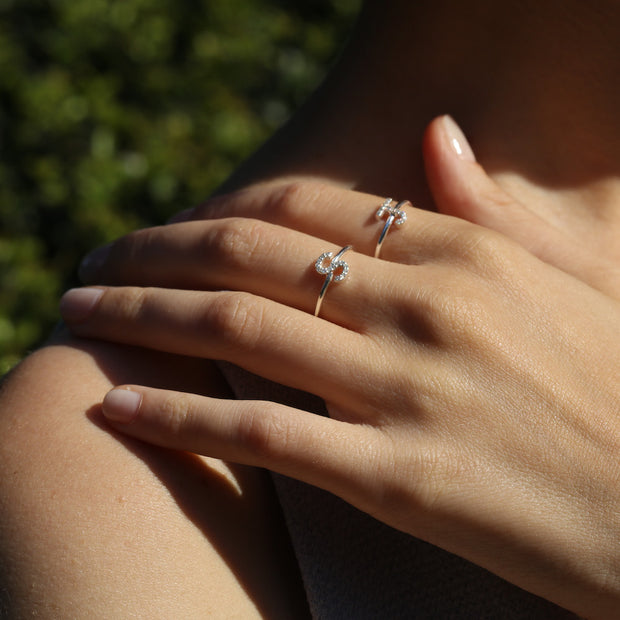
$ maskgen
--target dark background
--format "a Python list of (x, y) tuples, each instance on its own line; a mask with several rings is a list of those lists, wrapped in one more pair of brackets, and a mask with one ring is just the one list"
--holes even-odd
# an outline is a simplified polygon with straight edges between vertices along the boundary
[(359, 5), (359, 0), (299, 0), (295, 3), (273, 0), (0, 0), (0, 373), (7, 370), (46, 336), (58, 317), (57, 304), (62, 291), (77, 284), (75, 270), (81, 256), (94, 247), (137, 227), (162, 223), (174, 212), (200, 202), (250, 153), (282, 123), (316, 85), (346, 39)]

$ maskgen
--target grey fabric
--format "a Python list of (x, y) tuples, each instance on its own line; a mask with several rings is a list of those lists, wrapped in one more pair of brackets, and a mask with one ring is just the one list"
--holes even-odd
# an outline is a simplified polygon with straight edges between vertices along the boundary
[[(313, 618), (321, 620), (353, 620), (422, 618), (435, 619), (466, 618), (487, 619), (547, 619), (576, 618), (575, 615), (521, 589), (469, 562), (383, 524), (329, 493), (283, 476), (273, 474), (274, 480), (299, 565)], [(324, 415), (325, 411), (321, 401), (310, 395), (297, 392), (264, 380), (228, 365), (221, 367), (238, 399), (273, 400)]]

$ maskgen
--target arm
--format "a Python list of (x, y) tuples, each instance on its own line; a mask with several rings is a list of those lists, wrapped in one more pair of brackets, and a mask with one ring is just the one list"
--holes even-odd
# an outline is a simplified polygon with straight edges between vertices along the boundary
[[(258, 188), (215, 203), (215, 220), (189, 222), (136, 234), (114, 245), (99, 274), (100, 280), (121, 284), (125, 278), (148, 285), (170, 286), (176, 274), (183, 274), (184, 286), (194, 291), (104, 287), (96, 304), (73, 315), (72, 329), (79, 334), (150, 345), (165, 350), (228, 359), (268, 378), (318, 394), (327, 402), (331, 420), (270, 403), (217, 401), (136, 386), (110, 392), (103, 409), (118, 430), (151, 442), (268, 467), (327, 489), (391, 525), (468, 558), (527, 589), (589, 617), (609, 617), (619, 599), (617, 523), (608, 517), (619, 504), (615, 453), (620, 434), (617, 416), (620, 399), (617, 350), (608, 344), (620, 340), (618, 303), (575, 277), (537, 259), (507, 237), (451, 217), (410, 210), (410, 226), (391, 235), (380, 261), (357, 253), (346, 254), (351, 270), (345, 282), (331, 287), (319, 319), (312, 316), (319, 283), (309, 264), (324, 251), (349, 242), (371, 257), (376, 241), (376, 221), (369, 217), (383, 199), (315, 185)], [(238, 219), (216, 217), (225, 203)], [(78, 309), (71, 295), (65, 299), (65, 311)], [(262, 215), (272, 223), (242, 217)], [(296, 229), (278, 227), (278, 219)], [(155, 262), (163, 254), (167, 265)]]

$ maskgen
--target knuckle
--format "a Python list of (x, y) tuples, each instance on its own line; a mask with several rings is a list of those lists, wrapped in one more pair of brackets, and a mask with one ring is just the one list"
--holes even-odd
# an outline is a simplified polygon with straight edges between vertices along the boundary
[(271, 226), (259, 220), (235, 217), (222, 220), (214, 227), (207, 230), (203, 242), (206, 253), (206, 260), (218, 265), (226, 264), (233, 268), (245, 268), (255, 261), (268, 254), (273, 244), (274, 233)]
[(469, 234), (461, 237), (461, 249), (464, 257), (474, 263), (482, 262), (486, 263), (494, 259), (501, 251), (501, 246), (500, 239), (504, 240), (496, 233), (487, 229), (475, 227), (470, 229)]
[(205, 323), (209, 326), (214, 336), (225, 343), (233, 342), (247, 349), (251, 349), (260, 337), (264, 329), (265, 317), (264, 309), (257, 298), (247, 293), (241, 292), (225, 292), (220, 295), (211, 303), (206, 311)]
[[(473, 465), (464, 453), (432, 442), (422, 447), (414, 454), (398, 450), (392, 462), (394, 473), (390, 478), (396, 482), (392, 485), (386, 488), (385, 504), (389, 504), (396, 510), (403, 510), (406, 518), (410, 518), (412, 491), (414, 500), (420, 515), (432, 515), (445, 510), (446, 501), (450, 501), (456, 491), (469, 481)], [(403, 472), (407, 472), (403, 478)]]
[(162, 405), (162, 411), (166, 425), (166, 432), (172, 435), (178, 436), (191, 425), (192, 415), (192, 409), (189, 395), (183, 394), (175, 394), (166, 398)]
[(485, 344), (491, 338), (496, 326), (496, 316), (497, 308), (492, 296), (483, 288), (464, 282), (448, 290), (436, 292), (433, 302), (433, 324), (434, 332), (438, 341), (453, 348), (461, 346), (471, 353), (473, 348), (477, 349)]
[(470, 294), (466, 291), (457, 291), (453, 288), (448, 291), (437, 291), (434, 296), (433, 305), (433, 313), (440, 321), (442, 331), (450, 337), (466, 334), (475, 326), (485, 321), (486, 313), (484, 305), (479, 296)]
[(114, 304), (117, 312), (126, 319), (131, 320), (139, 320), (147, 313), (149, 304), (149, 293), (150, 289), (146, 288), (128, 287), (124, 287), (116, 290)]
[(278, 414), (275, 408), (266, 408), (257, 403), (257, 406), (250, 408), (245, 416), (239, 429), (240, 441), (252, 454), (260, 460), (268, 460), (288, 453), (288, 447), (292, 445), (294, 432), (291, 424), (286, 421), (284, 417)]
[(505, 280), (514, 276), (514, 251), (515, 245), (502, 234), (482, 227), (473, 227), (464, 235), (460, 236), (457, 261), (468, 270), (486, 279), (496, 279)]
[(302, 180), (288, 183), (281, 186), (273, 193), (272, 198), (268, 207), (273, 215), (273, 220), (283, 223), (294, 221), (298, 219), (300, 214), (307, 212), (312, 205), (325, 198), (325, 195), (330, 192), (328, 184), (313, 181)]
[(441, 282), (419, 287), (415, 294), (400, 301), (398, 314), (396, 318), (400, 332), (417, 342), (423, 342), (452, 347), (458, 343), (469, 342), (475, 338), (492, 324), (492, 318), (487, 296), (480, 293), (481, 289), (467, 274), (458, 273), (444, 276)]
[[(464, 278), (456, 283), (439, 288), (428, 294), (427, 302), (420, 328), (424, 330), (423, 337), (443, 349), (449, 350), (460, 357), (465, 355), (471, 364), (480, 354), (486, 358), (493, 352), (494, 355), (508, 346), (505, 330), (505, 317), (510, 316), (512, 302), (520, 299), (519, 293), (506, 299), (503, 284), (498, 287), (495, 282), (490, 286), (470, 278)], [(442, 378), (447, 381), (447, 377)]]

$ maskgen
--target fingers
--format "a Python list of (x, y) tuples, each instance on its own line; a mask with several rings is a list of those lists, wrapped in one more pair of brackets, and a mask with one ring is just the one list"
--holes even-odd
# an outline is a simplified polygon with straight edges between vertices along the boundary
[(188, 394), (135, 386), (124, 386), (110, 391), (103, 401), (102, 410), (109, 422), (121, 432), (160, 446), (187, 451), (248, 465), (266, 468), (328, 490), (355, 501), (356, 487), (369, 477), (364, 471), (370, 467), (370, 459), (363, 454), (372, 441), (380, 440), (380, 432), (367, 427), (341, 422), (270, 402), (221, 400)]
[[(252, 277), (269, 262), (277, 268), (280, 259), (292, 265), (291, 258), (311, 237), (339, 247), (352, 244), (359, 253), (374, 256), (386, 222), (376, 216), (385, 198), (351, 191), (319, 183), (303, 181), (283, 184), (264, 184), (213, 199), (177, 218), (187, 220), (183, 223), (133, 233), (109, 246), (98, 250), (85, 260), (80, 274), (87, 283), (133, 284), (185, 288), (220, 288), (247, 289), (245, 281), (231, 279), (249, 262), (261, 257), (247, 273)], [(591, 263), (567, 236), (504, 191), (477, 163), (463, 134), (449, 117), (440, 117), (431, 123), (425, 135), (424, 152), (428, 180), (440, 215), (405, 206), (408, 221), (402, 226), (391, 225), (381, 248), (381, 259), (406, 264), (415, 264), (450, 258), (456, 241), (456, 253), (460, 252), (458, 241), (469, 230), (463, 220), (502, 233), (540, 258), (578, 276), (585, 270), (578, 265)], [(278, 277), (272, 281), (258, 279), (268, 288), (254, 292), (300, 307), (285, 295), (291, 283)], [(282, 229), (304, 233), (306, 237), (283, 236)], [(327, 247), (315, 245), (308, 251), (322, 253)], [(587, 273), (601, 271), (596, 260)], [(273, 252), (274, 246), (281, 243), (283, 252)]]
[[(133, 232), (86, 258), (81, 274), (86, 283), (117, 285), (134, 285), (197, 290), (243, 290), (313, 314), (323, 277), (315, 271), (315, 261), (326, 251), (337, 252), (342, 246), (332, 244), (343, 239), (354, 246), (354, 252), (348, 252), (344, 259), (351, 267), (345, 283), (332, 283), (321, 311), (321, 317), (352, 329), (364, 331), (368, 315), (376, 316), (377, 310), (369, 306), (369, 302), (395, 290), (395, 278), (405, 277), (396, 265), (387, 266), (387, 261), (370, 260), (359, 252), (356, 243), (361, 242), (372, 255), (386, 222), (376, 220), (376, 198), (365, 196), (372, 208), (374, 235), (371, 243), (363, 231), (363, 218), (358, 221), (360, 228), (356, 228), (354, 217), (350, 221), (347, 210), (358, 214), (355, 205), (358, 194), (346, 191), (336, 214), (331, 215), (329, 221), (313, 216), (312, 205), (317, 204), (312, 184), (299, 202), (297, 225), (314, 230), (312, 222), (323, 222), (323, 232), (329, 241), (257, 219), (235, 217), (205, 221), (191, 221)], [(409, 219), (400, 227), (392, 225), (383, 241), (381, 257), (403, 264), (421, 264), (432, 260), (447, 261), (462, 253), (461, 243), (471, 225), (442, 215), (404, 207)], [(270, 198), (259, 193), (258, 202), (263, 205)], [(237, 204), (233, 194), (227, 201)], [(386, 307), (384, 297), (379, 307)]]
[[(328, 250), (335, 255), (341, 248), (307, 235), (257, 220), (238, 218), (229, 218), (210, 222), (177, 224), (137, 232), (120, 240), (112, 246), (105, 262), (99, 269), (100, 277), (95, 282), (118, 285), (127, 284), (184, 289), (245, 291), (313, 314), (325, 276), (316, 272), (316, 260)], [(321, 310), (321, 317), (351, 328), (363, 328), (366, 302), (391, 287), (384, 265), (353, 252), (348, 252), (342, 259), (351, 266), (344, 282), (332, 282)]]
[[(160, 227), (135, 232), (87, 256), (80, 269), (80, 276), (85, 283), (134, 284), (197, 288), (206, 285), (200, 276), (206, 266), (224, 264), (250, 250), (252, 254), (270, 253), (269, 243), (281, 245), (288, 259), (311, 238), (321, 241), (319, 249), (308, 250), (316, 258), (331, 245), (341, 247), (352, 244), (357, 252), (373, 256), (384, 222), (377, 219), (376, 214), (384, 199), (313, 182), (298, 182), (284, 185), (264, 185), (213, 198), (203, 205), (184, 214), (183, 221)], [(399, 253), (386, 242), (382, 256), (395, 258)], [(290, 231), (302, 232), (306, 237), (290, 235)], [(401, 232), (394, 225), (391, 235)], [(289, 233), (288, 241), (284, 236)]]
[(424, 155), (427, 178), (438, 210), (442, 213), (457, 217), (504, 234), (535, 254), (540, 255), (549, 244), (558, 242), (557, 230), (509, 194), (487, 175), (483, 167), (477, 163), (473, 152), (463, 133), (451, 117), (443, 115), (429, 124), (424, 139)]
[[(219, 275), (227, 278), (226, 266), (257, 256), (275, 262), (278, 256), (273, 250), (275, 245), (280, 245), (279, 255), (288, 259), (307, 245), (311, 254), (317, 252), (316, 257), (332, 244), (338, 248), (351, 244), (358, 253), (373, 257), (387, 220), (387, 214), (376, 216), (386, 198), (346, 190), (312, 182), (298, 182), (293, 184), (260, 186), (213, 199), (190, 214), (192, 220), (134, 232), (108, 246), (98, 249), (84, 260), (79, 274), (85, 283), (131, 284), (201, 288), (206, 287), (205, 278)], [(423, 262), (434, 255), (435, 246), (444, 246), (446, 231), (445, 217), (408, 206), (403, 206), (408, 219), (401, 227), (394, 223), (386, 234), (381, 247), (381, 259), (407, 264)], [(307, 242), (310, 238), (323, 241), (311, 247)], [(209, 215), (209, 220), (195, 219), (201, 215)], [(218, 266), (218, 273), (211, 273), (213, 266)]]
[(372, 391), (362, 378), (382, 374), (382, 370), (373, 368), (381, 352), (372, 339), (280, 304), (245, 293), (181, 291), (165, 289), (123, 287), (102, 289), (88, 288), (69, 291), (61, 300), (61, 311), (72, 332), (80, 336), (108, 340), (185, 355), (228, 361), (273, 381), (316, 394), (326, 400), (347, 407), (367, 408)]
[(617, 298), (620, 275), (615, 261), (609, 259), (604, 250), (599, 252), (600, 239), (589, 246), (575, 229), (568, 228), (548, 210), (548, 219), (544, 219), (538, 212), (516, 199), (499, 186), (476, 161), (464, 135), (450, 117), (440, 117), (430, 124), (424, 137), (424, 155), (428, 182), (438, 209), (441, 213), (455, 216), (503, 234), (543, 261), (572, 275), (610, 296)]
[(311, 181), (298, 181), (289, 183), (265, 184), (238, 191), (228, 195), (215, 197), (195, 208), (185, 212), (179, 217), (184, 220), (209, 220), (230, 217), (255, 218), (305, 233), (341, 246), (351, 244), (361, 253), (372, 256), (382, 227), (375, 215), (385, 198), (348, 190), (327, 184)]

